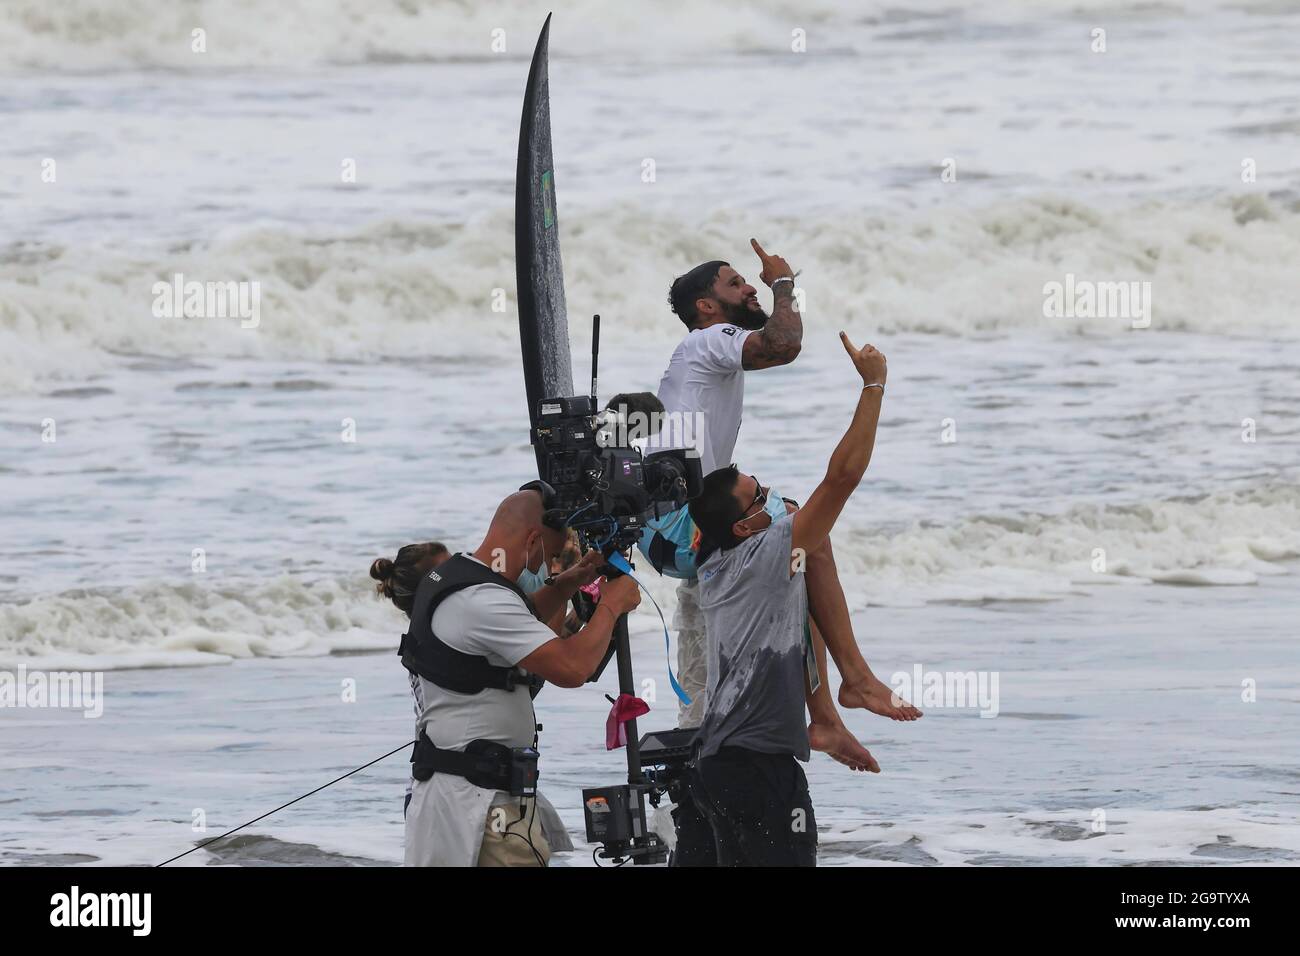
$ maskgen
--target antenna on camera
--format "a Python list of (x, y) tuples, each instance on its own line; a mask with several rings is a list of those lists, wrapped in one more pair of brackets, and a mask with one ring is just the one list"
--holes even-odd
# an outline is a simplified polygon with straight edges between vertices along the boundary
[(597, 395), (597, 382), (600, 324), (600, 315), (596, 313), (593, 317), (592, 348), (591, 379), (590, 395), (593, 413), (596, 409)]

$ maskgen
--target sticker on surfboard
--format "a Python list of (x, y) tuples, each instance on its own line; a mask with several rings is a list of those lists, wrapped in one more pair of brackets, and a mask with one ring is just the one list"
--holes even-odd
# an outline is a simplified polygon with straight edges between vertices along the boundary
[(544, 228), (550, 229), (555, 223), (555, 208), (553, 186), (553, 171), (549, 170), (542, 174), (541, 179)]

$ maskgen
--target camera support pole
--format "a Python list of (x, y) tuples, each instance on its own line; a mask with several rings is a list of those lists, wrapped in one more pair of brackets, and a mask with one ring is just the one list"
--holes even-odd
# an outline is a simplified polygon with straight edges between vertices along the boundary
[[(635, 696), (635, 686), (631, 662), (629, 634), (626, 614), (619, 616), (614, 629), (614, 637), (619, 689), (619, 693)], [(639, 784), (644, 782), (644, 775), (640, 765), (639, 748), (639, 737), (636, 718), (631, 718), (625, 722), (627, 742), (626, 751), (629, 784)]]

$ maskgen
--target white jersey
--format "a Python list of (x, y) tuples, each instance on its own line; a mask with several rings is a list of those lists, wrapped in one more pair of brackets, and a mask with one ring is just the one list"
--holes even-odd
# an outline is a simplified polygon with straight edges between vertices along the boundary
[(703, 329), (692, 330), (676, 348), (660, 382), (658, 396), (669, 416), (653, 446), (661, 448), (692, 447), (699, 451), (703, 475), (731, 464), (742, 416), (744, 390), (743, 347), (750, 331), (731, 324), (717, 324)]

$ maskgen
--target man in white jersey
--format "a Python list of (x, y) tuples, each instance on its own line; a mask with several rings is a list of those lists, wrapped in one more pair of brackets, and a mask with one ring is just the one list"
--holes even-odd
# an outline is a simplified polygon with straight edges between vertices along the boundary
[[(801, 351), (803, 328), (794, 293), (794, 273), (784, 258), (766, 253), (755, 239), (750, 242), (761, 263), (760, 279), (771, 288), (774, 302), (771, 316), (763, 311), (754, 288), (725, 261), (708, 261), (673, 281), (668, 303), (689, 331), (672, 355), (657, 394), (664, 406), (666, 430), (658, 436), (658, 446), (680, 445), (683, 434), (694, 428), (693, 445), (699, 452), (704, 475), (730, 464), (742, 417), (745, 372), (790, 364)], [(914, 720), (921, 714), (911, 705), (891, 699), (892, 689), (874, 675), (859, 651), (829, 541), (808, 557), (807, 582), (813, 641), (821, 673), (826, 673), (825, 652), (828, 645), (843, 679), (837, 700), (844, 707), (863, 708), (895, 720)], [(660, 573), (680, 578), (674, 626), (677, 632), (679, 681), (692, 703), (679, 708), (679, 727), (697, 727), (703, 714), (707, 675), (705, 634), (693, 559), (700, 539), (686, 508), (653, 523), (640, 543), (641, 550)], [(774, 512), (784, 507), (779, 494), (770, 498)], [(785, 501), (786, 510), (794, 510), (794, 502)]]

